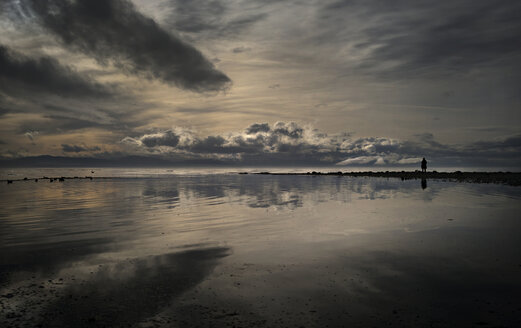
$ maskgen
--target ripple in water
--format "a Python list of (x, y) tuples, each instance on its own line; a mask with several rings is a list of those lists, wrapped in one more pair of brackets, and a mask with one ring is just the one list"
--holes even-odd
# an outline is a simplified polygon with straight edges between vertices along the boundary
[(478, 325), (517, 326), (521, 317), (521, 263), (519, 257), (521, 224), (519, 218), (521, 188), (503, 186), (429, 181), (424, 185), (418, 180), (397, 180), (338, 177), (236, 175), (224, 174), (204, 175), (200, 174), (65, 181), (60, 183), (21, 182), (0, 186), (0, 302), (2, 326), (29, 326), (62, 327), (141, 325), (172, 326), (336, 326), (379, 326), (390, 323), (401, 326), (473, 326)]

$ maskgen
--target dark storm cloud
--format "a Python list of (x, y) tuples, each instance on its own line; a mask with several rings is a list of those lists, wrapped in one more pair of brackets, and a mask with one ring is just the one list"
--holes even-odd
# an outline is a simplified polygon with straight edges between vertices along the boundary
[[(449, 72), (467, 72), (473, 68), (491, 65), (514, 65), (519, 68), (519, 55), (521, 55), (521, 18), (521, 2), (512, 0), (499, 1), (474, 1), (470, 0), (440, 1), (429, 0), (423, 1), (402, 0), (394, 1), (372, 0), (354, 0), (350, 1), (335, 1), (326, 6), (321, 13), (321, 21), (329, 24), (324, 33), (333, 38), (342, 35), (349, 42), (356, 40), (353, 50), (359, 51), (364, 54), (359, 68), (368, 71), (376, 71), (393, 76), (397, 74), (422, 74), (426, 72), (441, 74)], [(351, 21), (358, 22), (354, 34), (344, 34), (336, 27)]]
[(177, 31), (189, 34), (196, 37), (235, 37), (246, 30), (255, 23), (264, 19), (267, 15), (263, 13), (245, 13), (243, 10), (240, 15), (230, 15), (230, 9), (224, 1), (218, 0), (209, 1), (203, 0), (171, 0), (170, 4), (172, 12), (171, 18), (164, 23), (170, 25)]
[(79, 0), (75, 1), (59, 0), (31, 0), (33, 11), (46, 29), (59, 37), (64, 44), (96, 58), (100, 63), (105, 64), (111, 62), (130, 73), (136, 74), (198, 92), (224, 90), (231, 81), (226, 75), (216, 69), (213, 64), (202, 55), (198, 50), (165, 31), (153, 20), (144, 16), (138, 12), (130, 1), (124, 0)]
[(25, 56), (0, 44), (0, 92), (17, 95), (22, 94), (26, 95), (31, 92), (41, 92), (48, 93), (65, 97), (106, 97), (110, 95), (108, 88), (92, 81), (86, 77), (81, 75), (70, 67), (62, 65), (55, 59), (47, 56), (32, 58)]
[(82, 146), (78, 145), (74, 145), (62, 144), (62, 152), (73, 153), (96, 151), (100, 151), (101, 150), (100, 147), (97, 146), (91, 147)]

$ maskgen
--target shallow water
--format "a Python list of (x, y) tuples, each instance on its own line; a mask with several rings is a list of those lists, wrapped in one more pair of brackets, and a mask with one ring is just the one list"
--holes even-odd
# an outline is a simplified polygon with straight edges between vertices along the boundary
[(520, 212), (521, 187), (428, 181), (424, 190), (420, 180), (401, 181), (397, 179), (357, 178), (330, 176), (278, 176), (223, 174), (166, 174), (162, 173), (95, 180), (38, 181), (20, 181), (0, 187), (0, 325), (17, 327), (148, 326), (263, 326), (267, 327), (384, 326), (388, 325), (418, 327), (517, 326), (521, 325), (521, 230)]
[[(164, 178), (180, 176), (184, 176), (226, 174), (236, 174), (240, 172), (255, 173), (263, 172), (280, 173), (303, 173), (315, 171), (320, 172), (349, 172), (372, 171), (376, 172), (395, 171), (413, 171), (420, 168), (416, 166), (391, 167), (377, 166), (367, 167), (339, 166), (305, 167), (228, 167), (216, 166), (212, 167), (196, 166), (188, 167), (146, 168), (135, 167), (123, 168), (119, 167), (105, 168), (67, 167), (51, 168), (0, 168), (0, 180), (15, 180), (27, 178), (32, 179), (45, 177), (82, 177), (89, 176), (93, 177), (136, 178)], [(468, 172), (521, 172), (521, 167), (433, 167), (437, 172), (453, 172), (457, 171)], [(434, 169), (429, 166), (429, 170)]]

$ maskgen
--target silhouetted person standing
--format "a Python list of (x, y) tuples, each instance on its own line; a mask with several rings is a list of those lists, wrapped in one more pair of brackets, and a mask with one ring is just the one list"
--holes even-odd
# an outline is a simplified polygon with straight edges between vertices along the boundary
[(424, 157), (421, 163), (421, 168), (422, 172), (426, 172), (427, 168), (427, 162), (425, 158)]

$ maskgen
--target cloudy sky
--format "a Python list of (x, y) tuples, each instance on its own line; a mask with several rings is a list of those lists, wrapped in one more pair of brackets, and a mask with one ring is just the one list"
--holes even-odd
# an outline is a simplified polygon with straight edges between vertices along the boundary
[(437, 165), (482, 165), (521, 166), (521, 1), (427, 0), (296, 0), (284, 1), (262, 0), (0, 0), (0, 160), (45, 155), (82, 158), (123, 158), (130, 155), (146, 156), (174, 162), (193, 161), (236, 164), (390, 165), (413, 164), (424, 156)]

